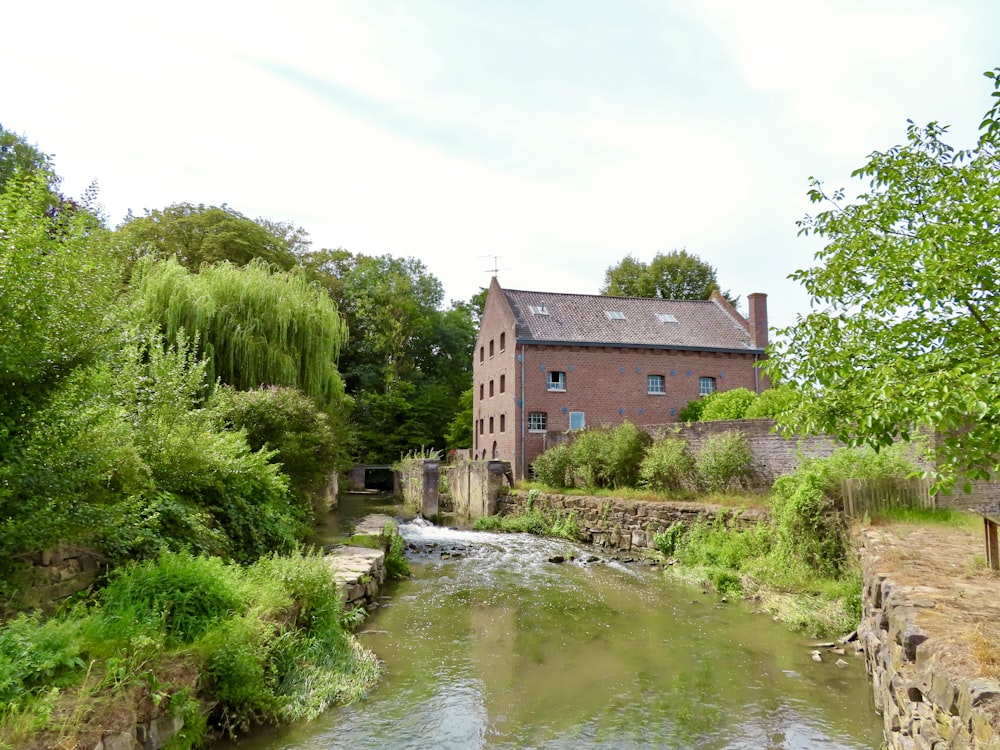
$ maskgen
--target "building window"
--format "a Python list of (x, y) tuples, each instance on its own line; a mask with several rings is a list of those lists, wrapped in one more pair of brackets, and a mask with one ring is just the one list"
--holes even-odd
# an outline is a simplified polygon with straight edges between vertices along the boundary
[(494, 431), (494, 417), (492, 416), (490, 417), (489, 418), (489, 432), (491, 435)]
[(626, 319), (624, 315), (621, 311), (607, 310), (606, 309), (605, 314), (608, 320), (624, 320)]
[(489, 345), (489, 354), (490, 358), (494, 358), (494, 340), (490, 340)]
[(505, 332), (500, 333), (500, 345), (499, 343), (500, 352), (504, 352), (505, 350)]
[(494, 381), (490, 379), (489, 384), (489, 395), (491, 398), (494, 397)]
[(479, 355), (480, 353), (480, 360), (479, 360), (481, 364), (485, 362), (485, 349), (481, 345)]
[(478, 431), (480, 435), (482, 435), (484, 431), (484, 422), (482, 418), (479, 421), (478, 427)]
[(546, 305), (529, 305), (529, 309), (532, 314), (537, 315), (549, 315)]
[(566, 391), (566, 374), (562, 371), (548, 371), (548, 378), (547, 389), (550, 391)]
[(648, 394), (661, 395), (665, 393), (664, 375), (647, 375), (647, 390)]
[(667, 313), (656, 313), (657, 318), (664, 323), (677, 323), (678, 319), (674, 315)]
[(505, 414), (501, 414), (500, 416), (499, 427), (499, 431), (502, 433), (506, 432), (505, 431)]
[(499, 392), (504, 394), (505, 390), (505, 375), (501, 373), (500, 377), (499, 386)]
[(699, 396), (706, 396), (716, 391), (716, 382), (714, 377), (699, 377)]
[(586, 425), (584, 412), (570, 412), (569, 413), (569, 430), (580, 430), (584, 429)]
[(494, 440), (492, 450), (492, 459), (496, 460), (500, 458), (499, 457), (498, 444)]
[(547, 428), (547, 412), (529, 412), (528, 417), (528, 430), (538, 432), (545, 431)]
[(479, 394), (479, 399), (482, 400), (484, 399), (484, 384), (480, 383)]

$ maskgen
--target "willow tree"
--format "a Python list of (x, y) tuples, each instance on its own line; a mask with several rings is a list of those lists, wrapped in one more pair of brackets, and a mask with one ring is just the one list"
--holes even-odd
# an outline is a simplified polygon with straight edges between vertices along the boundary
[(137, 266), (131, 287), (139, 316), (157, 324), (169, 342), (185, 334), (197, 341), (198, 353), (208, 361), (208, 377), (244, 391), (264, 385), (295, 386), (327, 408), (337, 406), (345, 391), (336, 363), (347, 336), (346, 322), (325, 290), (310, 282), (301, 268), (283, 272), (256, 260), (240, 268), (227, 262), (203, 267), (200, 273), (192, 273), (174, 260), (153, 261), (148, 259)]

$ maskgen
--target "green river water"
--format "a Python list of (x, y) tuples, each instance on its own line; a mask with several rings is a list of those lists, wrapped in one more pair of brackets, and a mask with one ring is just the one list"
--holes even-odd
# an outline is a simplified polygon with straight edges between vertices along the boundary
[[(861, 658), (847, 654), (848, 667), (838, 669), (832, 656), (817, 664), (810, 656), (811, 643), (740, 602), (722, 603), (714, 593), (705, 593), (644, 564), (616, 562), (601, 551), (537, 537), (474, 532), (403, 522), (399, 528), (409, 544), (412, 579), (385, 588), (380, 608), (363, 624), (359, 639), (385, 663), (385, 677), (361, 703), (333, 710), (312, 723), (261, 732), (218, 749), (295, 750), (338, 748), (534, 748), (551, 750), (597, 748), (878, 748), (882, 740), (881, 720), (875, 713)], [(355, 499), (345, 512), (371, 510)], [(560, 564), (548, 561), (557, 554), (577, 559)]]

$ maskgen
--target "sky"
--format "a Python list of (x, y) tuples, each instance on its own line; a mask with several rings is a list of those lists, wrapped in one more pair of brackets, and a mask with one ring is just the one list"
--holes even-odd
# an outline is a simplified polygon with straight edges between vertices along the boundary
[(993, 87), (982, 73), (1000, 65), (1000, 4), (993, 0), (492, 0), (338, 0), (119, 2), (12, 3), (4, 9), (0, 51), (0, 123), (52, 155), (66, 194), (79, 195), (95, 180), (109, 222), (181, 202), (228, 206), (250, 217), (292, 222), (308, 231), (314, 247), (419, 259), (444, 286), (445, 300), (467, 300), (496, 275), (504, 288), (597, 294), (608, 269), (627, 255), (649, 262), (655, 254), (683, 248), (715, 267), (721, 287), (733, 295), (766, 292), (771, 326), (785, 327), (810, 310), (808, 296), (788, 274), (811, 265), (821, 240), (797, 236), (796, 220), (815, 210), (806, 197), (811, 176), (856, 196), (865, 187), (849, 178), (870, 153), (903, 142), (907, 121), (948, 123), (953, 146), (972, 146)]

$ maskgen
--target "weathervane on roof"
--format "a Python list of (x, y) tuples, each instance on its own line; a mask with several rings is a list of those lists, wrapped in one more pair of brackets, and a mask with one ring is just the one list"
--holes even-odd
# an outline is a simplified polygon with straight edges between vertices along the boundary
[(501, 256), (495, 255), (483, 255), (479, 258), (492, 258), (494, 261), (492, 269), (486, 269), (485, 272), (490, 273), (495, 277), (498, 276), (499, 271), (504, 270), (510, 270), (506, 268), (498, 268), (498, 261)]

